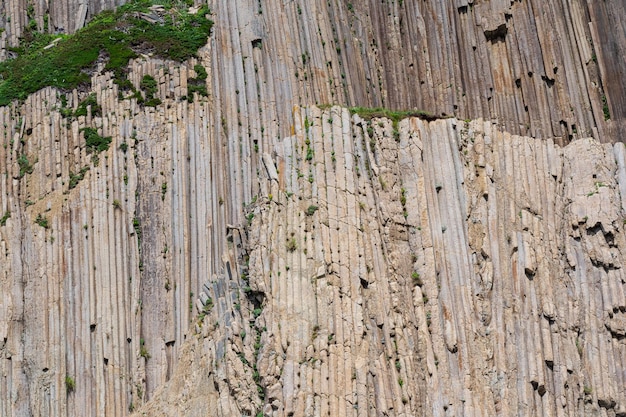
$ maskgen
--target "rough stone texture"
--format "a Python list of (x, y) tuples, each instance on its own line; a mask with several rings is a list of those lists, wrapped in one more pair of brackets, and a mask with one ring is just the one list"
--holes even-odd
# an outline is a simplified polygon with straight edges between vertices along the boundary
[[(591, 1), (581, 0), (555, 2), (502, 0), (407, 1), (283, 0), (209, 0), (215, 18), (214, 59), (221, 108), (231, 121), (238, 107), (254, 120), (260, 108), (268, 113), (260, 116), (261, 127), (275, 124), (283, 136), (288, 133), (291, 104), (325, 104), (332, 103), (373, 107), (416, 108), (465, 119), (483, 118), (495, 121), (505, 131), (540, 138), (553, 138), (563, 145), (575, 137), (590, 137), (609, 142), (626, 133), (626, 93), (623, 57), (626, 52), (626, 6), (622, 0)], [(44, 1), (8, 0), (0, 4), (0, 28), (6, 29), (0, 36), (0, 60), (6, 55), (5, 46), (14, 46), (31, 18), (40, 30), (73, 32), (85, 19), (102, 10), (126, 2), (122, 0), (50, 0)], [(604, 121), (603, 96), (611, 116), (610, 121)], [(29, 4), (33, 5), (32, 16), (28, 17)]]
[[(133, 99), (120, 99), (109, 74), (95, 74), (91, 82), (103, 115), (64, 119), (59, 92), (47, 88), (20, 104), (0, 108), (0, 216), (9, 213), (0, 236), (0, 416), (94, 415), (121, 416), (145, 403), (138, 415), (333, 415), (455, 415), (626, 416), (626, 308), (623, 267), (626, 202), (626, 153), (619, 134), (624, 118), (622, 75), (624, 4), (609, 0), (592, 8), (585, 2), (382, 2), (252, 1), (213, 1), (215, 32), (197, 60), (207, 68), (209, 98), (183, 99), (195, 61), (179, 65), (152, 59), (133, 61), (130, 76), (136, 87), (145, 73), (157, 79), (161, 106), (143, 108)], [(339, 107), (319, 109), (315, 102), (418, 108), (477, 120), (364, 120)], [(13, 44), (27, 20), (24, 1), (0, 3), (6, 17), (0, 45)], [(93, 127), (113, 142), (97, 159), (85, 149), (83, 127)], [(80, 3), (58, 2), (54, 25), (73, 30)], [(67, 105), (76, 108), (87, 92), (69, 92)], [(612, 118), (604, 122), (601, 95), (606, 95)], [(86, 16), (111, 4), (87, 2)], [(37, 20), (54, 4), (36, 3)], [(85, 167), (90, 167), (74, 188), (71, 180)], [(35, 223), (39, 214), (49, 219), (48, 229)], [(34, 170), (22, 176), (24, 169), (24, 156)], [(69, 391), (66, 376), (76, 383)]]
[[(255, 203), (248, 237), (250, 293), (264, 293), (263, 311), (253, 324), (261, 342), (255, 359), (265, 397), (264, 415), (379, 415), (416, 416), (534, 415), (538, 416), (621, 415), (626, 412), (624, 322), (626, 310), (622, 264), (624, 248), (624, 208), (620, 191), (624, 186), (624, 145), (602, 145), (591, 139), (580, 139), (562, 149), (550, 142), (500, 133), (496, 127), (480, 120), (467, 123), (450, 119), (427, 123), (416, 119), (401, 121), (396, 142), (391, 121), (379, 119), (369, 124), (337, 107), (324, 112), (313, 108), (295, 110), (295, 134), (276, 142), (278, 182), (267, 175), (261, 196)], [(180, 379), (193, 387), (204, 384), (206, 375), (197, 375), (191, 365), (179, 367), (172, 381), (142, 411), (144, 415), (182, 415), (196, 397), (184, 392)], [(216, 372), (241, 367), (240, 359), (227, 356)], [(213, 336), (202, 335), (193, 340), (191, 351), (199, 351)], [(240, 415), (226, 406), (213, 411), (214, 415)], [(235, 315), (245, 324), (251, 314), (244, 309)], [(185, 361), (200, 357), (198, 352), (182, 354)], [(307, 161), (308, 146), (314, 155)]]

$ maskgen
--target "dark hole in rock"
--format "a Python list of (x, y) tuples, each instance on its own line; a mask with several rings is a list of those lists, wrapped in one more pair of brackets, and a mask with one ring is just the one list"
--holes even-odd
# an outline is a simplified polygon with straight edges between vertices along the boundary
[(484, 31), (484, 36), (485, 34), (486, 39), (492, 43), (502, 42), (504, 41), (508, 31), (508, 29), (505, 23), (502, 23), (496, 28), (492, 30), (488, 30)]

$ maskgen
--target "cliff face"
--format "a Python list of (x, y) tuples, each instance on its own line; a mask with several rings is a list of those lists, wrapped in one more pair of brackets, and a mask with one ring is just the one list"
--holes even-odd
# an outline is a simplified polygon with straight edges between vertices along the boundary
[[(64, 94), (49, 88), (0, 110), (0, 244), (4, 254), (0, 261), (0, 415), (126, 415), (144, 403), (143, 415), (376, 415), (626, 415), (626, 304), (622, 261), (625, 248), (626, 156), (620, 140), (626, 114), (623, 67), (625, 9), (621, 1), (587, 2), (448, 2), (238, 1), (210, 1), (215, 27), (198, 59), (180, 65), (146, 57), (131, 63), (129, 78), (138, 89), (144, 74), (154, 76), (161, 104), (153, 108), (120, 97), (110, 74), (95, 73), (89, 90)], [(40, 29), (72, 31), (110, 2), (28, 2), (11, 0), (0, 4), (3, 19), (0, 46), (13, 46), (31, 18)], [(350, 114), (345, 108), (313, 106), (328, 103), (422, 109), (450, 119), (394, 121)], [(183, 99), (196, 62), (206, 67), (208, 98)], [(75, 108), (92, 92), (101, 108), (99, 114), (67, 118), (64, 107)], [(113, 138), (109, 149), (98, 154), (86, 148), (84, 127)]]
[[(553, 2), (496, 0), (466, 1), (344, 1), (213, 0), (208, 2), (214, 13), (215, 25), (211, 66), (215, 71), (216, 106), (224, 113), (229, 123), (237, 117), (237, 109), (270, 130), (275, 126), (283, 136), (288, 134), (291, 104), (325, 104), (334, 103), (365, 107), (418, 108), (437, 114), (455, 115), (461, 119), (481, 117), (496, 121), (505, 131), (540, 138), (557, 138), (561, 145), (576, 137), (592, 137), (605, 142), (616, 141), (616, 134), (624, 134), (623, 120), (626, 116), (623, 58), (626, 46), (626, 7), (622, 0)], [(0, 46), (14, 46), (29, 24), (50, 32), (72, 32), (94, 14), (126, 1), (8, 0), (0, 4), (0, 28), (6, 28), (0, 38)]]

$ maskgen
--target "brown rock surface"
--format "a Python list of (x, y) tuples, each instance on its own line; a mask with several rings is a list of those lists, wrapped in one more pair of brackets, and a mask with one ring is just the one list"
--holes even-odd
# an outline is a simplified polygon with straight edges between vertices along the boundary
[[(625, 120), (619, 54), (624, 48), (622, 2), (609, 0), (594, 8), (591, 2), (384, 2), (213, 0), (214, 34), (196, 60), (207, 68), (209, 97), (183, 100), (195, 61), (180, 65), (153, 59), (133, 61), (129, 77), (137, 87), (144, 73), (156, 78), (161, 105), (151, 109), (121, 98), (109, 74), (95, 74), (91, 82), (103, 115), (65, 119), (59, 92), (48, 88), (0, 111), (0, 217), (0, 271), (0, 416), (96, 415), (123, 416), (145, 404), (136, 414), (153, 416), (326, 415), (454, 416), (459, 415), (626, 416), (626, 306), (623, 268), (626, 197), (626, 153), (619, 134)], [(88, 17), (114, 3), (49, 1), (33, 5), (40, 28), (47, 10), (54, 25), (73, 31), (82, 13)], [(447, 119), (367, 120), (342, 108), (311, 105), (329, 103), (416, 108), (459, 116)], [(0, 46), (14, 45), (26, 22), (26, 1), (1, 2)], [(85, 126), (112, 138), (110, 149), (96, 156), (85, 149)], [(87, 93), (74, 91), (66, 96), (74, 109)], [(602, 95), (606, 97), (612, 119), (604, 121)], [(609, 21), (617, 30), (602, 30)]]

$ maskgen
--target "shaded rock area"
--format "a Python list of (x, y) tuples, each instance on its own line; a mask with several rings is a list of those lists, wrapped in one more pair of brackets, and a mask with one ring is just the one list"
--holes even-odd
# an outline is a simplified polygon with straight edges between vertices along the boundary
[[(94, 72), (90, 87), (66, 93), (47, 88), (0, 112), (0, 416), (126, 416), (241, 416), (360, 415), (427, 416), (529, 415), (534, 416), (626, 416), (626, 312), (624, 264), (626, 203), (626, 154), (620, 131), (624, 122), (619, 56), (624, 47), (623, 31), (602, 31), (599, 22), (623, 25), (624, 9), (621, 1), (541, 3), (534, 1), (387, 2), (212, 0), (213, 36), (194, 60), (181, 64), (145, 57), (130, 62), (128, 78), (141, 95), (144, 75), (154, 77), (154, 108), (138, 103), (136, 95), (119, 90), (110, 73)], [(74, 31), (98, 10), (116, 6), (105, 2), (29, 2), (11, 0), (0, 3), (2, 59), (32, 17), (40, 28)], [(367, 118), (327, 103), (425, 109), (433, 114), (426, 119)], [(100, 153), (86, 144), (93, 135), (112, 141)], [(207, 97), (187, 89), (206, 85)], [(195, 71), (197, 63), (207, 70), (206, 80)]]

